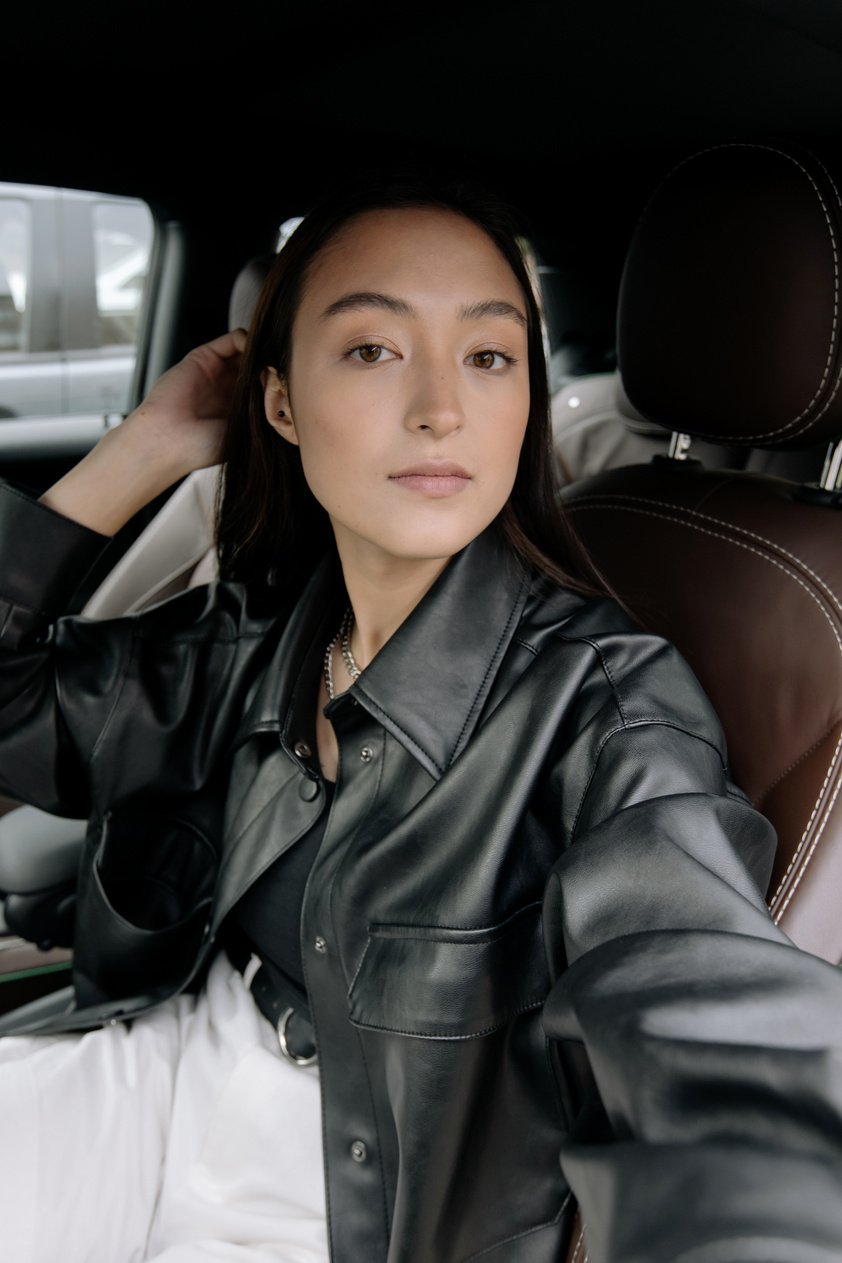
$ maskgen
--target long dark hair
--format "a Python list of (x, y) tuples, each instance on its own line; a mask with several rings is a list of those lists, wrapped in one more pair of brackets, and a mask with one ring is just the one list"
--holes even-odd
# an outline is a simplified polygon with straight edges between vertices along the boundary
[(603, 595), (608, 590), (560, 508), (551, 440), (548, 386), (539, 309), (518, 240), (519, 226), (510, 208), (487, 192), (454, 183), (441, 187), (417, 177), (364, 182), (323, 199), (301, 222), (278, 254), (265, 281), (251, 324), (223, 454), (225, 472), (218, 499), (216, 532), (222, 578), (249, 583), (279, 582), (286, 589), (300, 587), (333, 540), (328, 516), (306, 484), (297, 447), (279, 439), (265, 419), (261, 372), (270, 365), (286, 377), (290, 364), (292, 327), (309, 270), (323, 249), (348, 222), (367, 211), (429, 207), (459, 213), (480, 227), (495, 244), (519, 282), (526, 306), (530, 409), (513, 490), (496, 522), (515, 559), (553, 582), (588, 595)]

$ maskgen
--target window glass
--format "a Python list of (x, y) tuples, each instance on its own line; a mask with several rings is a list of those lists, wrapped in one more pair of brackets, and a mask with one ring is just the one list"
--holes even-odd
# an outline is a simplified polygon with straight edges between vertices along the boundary
[(0, 182), (0, 452), (27, 459), (35, 441), (54, 451), (83, 453), (101, 436), (104, 420), (126, 412), (131, 404), (140, 321), (154, 235), (154, 220), (146, 203), (97, 191), (70, 190), (48, 186)]
[(153, 230), (151, 214), (143, 203), (124, 201), (103, 201), (93, 207), (93, 220), (97, 310), (99, 322), (99, 346), (126, 346), (136, 342), (141, 301), (150, 258)]
[(29, 268), (30, 238), (29, 208), (22, 200), (0, 197), (0, 351), (14, 351), (24, 349), (24, 320), (26, 305)]

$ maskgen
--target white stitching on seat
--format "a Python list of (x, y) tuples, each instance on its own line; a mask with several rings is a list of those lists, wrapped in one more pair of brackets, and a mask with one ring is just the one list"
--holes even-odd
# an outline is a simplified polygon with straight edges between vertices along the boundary
[[(675, 505), (665, 505), (671, 513), (657, 513), (637, 508), (638, 503), (664, 504), (657, 501), (647, 501), (644, 497), (635, 502), (632, 497), (621, 497), (634, 502), (630, 506), (607, 503), (595, 496), (569, 502), (566, 506), (568, 510), (596, 505), (622, 512), (634, 512), (661, 520), (666, 519), (743, 549), (756, 555), (769, 564), (773, 565), (800, 585), (815, 603), (828, 622), (842, 657), (842, 641), (829, 612), (816, 594), (812, 592), (802, 578), (781, 562), (749, 544), (718, 531), (713, 531), (673, 515), (681, 511)], [(769, 903), (776, 924), (781, 920), (813, 856), (837, 797), (842, 780), (838, 781), (831, 800), (818, 828), (814, 839), (807, 852), (803, 854), (809, 833), (831, 776), (835, 771), (842, 747), (841, 733), (823, 783), (804, 831), (783, 877)], [(799, 872), (788, 895), (781, 908), (775, 913), (775, 905), (794, 867), (802, 860)], [(703, 519), (725, 526), (730, 525), (692, 510), (685, 510)], [(828, 593), (827, 586), (817, 576), (813, 576)], [(833, 598), (837, 610), (840, 604)], [(797, 559), (788, 554), (798, 564)], [(805, 565), (807, 572), (813, 574)]]
[(582, 502), (596, 503), (600, 498), (612, 501), (623, 501), (635, 506), (642, 503), (663, 508), (671, 512), (682, 512), (726, 529), (735, 531), (749, 538), (755, 539), (786, 557), (810, 576), (827, 595), (830, 601), (842, 615), (842, 602), (822, 578), (805, 562), (783, 546), (759, 533), (708, 513), (645, 496), (635, 496), (604, 492), (597, 496), (582, 497)]
[[(584, 1227), (582, 1227), (571, 1262), (572, 1263), (578, 1263), (580, 1252), (584, 1244)], [(582, 1263), (587, 1263), (587, 1251), (585, 1251)]]
[[(833, 361), (834, 347), (838, 330), (839, 294), (839, 258), (833, 226), (826, 203), (811, 173), (796, 157), (775, 146), (746, 142), (735, 142), (710, 146), (687, 157), (675, 165), (660, 183), (644, 209), (639, 222), (643, 222), (652, 204), (666, 183), (684, 166), (704, 155), (715, 151), (744, 148), (769, 152), (785, 159), (801, 170), (813, 187), (822, 209), (830, 235), (834, 265), (834, 290), (832, 323), (829, 349), (825, 369), (818, 387), (808, 404), (796, 417), (777, 428), (739, 437), (741, 443), (767, 439), (793, 429), (809, 412), (818, 399), (828, 379)], [(807, 429), (828, 410), (838, 391), (842, 377), (842, 362), (832, 390), (824, 405), (808, 422)], [(823, 170), (837, 199), (837, 207), (842, 213), (842, 201), (836, 186), (823, 164), (811, 152), (811, 156)], [(721, 440), (721, 435), (695, 431), (698, 437), (717, 440)]]
[[(799, 843), (773, 896), (769, 902), (769, 907), (774, 910), (776, 902), (786, 883), (786, 879), (793, 870), (793, 866), (799, 857), (799, 852), (803, 846), (822, 800), (822, 795), (826, 790), (829, 779), (839, 759), (839, 753), (842, 749), (842, 733), (837, 742), (826, 774), (814, 806)], [(809, 862), (813, 857), (813, 852), (818, 845), (839, 793), (839, 789), (842, 785), (842, 779), (838, 779), (827, 809), (823, 816), (821, 825), (815, 834), (812, 845), (804, 856), (804, 863), (793, 883), (793, 888), (786, 897), (783, 904), (775, 915), (775, 923), (779, 922), (799, 886)]]

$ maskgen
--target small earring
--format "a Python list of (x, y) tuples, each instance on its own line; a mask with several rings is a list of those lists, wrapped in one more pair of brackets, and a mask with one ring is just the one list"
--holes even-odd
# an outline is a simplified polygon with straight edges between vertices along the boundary
[(280, 417), (284, 417), (286, 415), (284, 410), (279, 410), (277, 415)]

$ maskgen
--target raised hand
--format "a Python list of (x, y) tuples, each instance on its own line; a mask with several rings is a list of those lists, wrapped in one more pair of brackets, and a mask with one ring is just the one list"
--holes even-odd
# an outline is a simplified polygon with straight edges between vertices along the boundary
[(157, 454), (163, 468), (171, 468), (174, 474), (173, 481), (195, 469), (217, 463), (241, 356), (246, 340), (246, 333), (239, 328), (193, 350), (160, 378), (146, 398), (122, 425), (121, 430)]
[(41, 497), (42, 504), (102, 534), (111, 535), (166, 488), (195, 469), (215, 464), (220, 458), (221, 445), (246, 336), (241, 328), (194, 349), (162, 376), (139, 407), (121, 425), (107, 433), (91, 452)]

